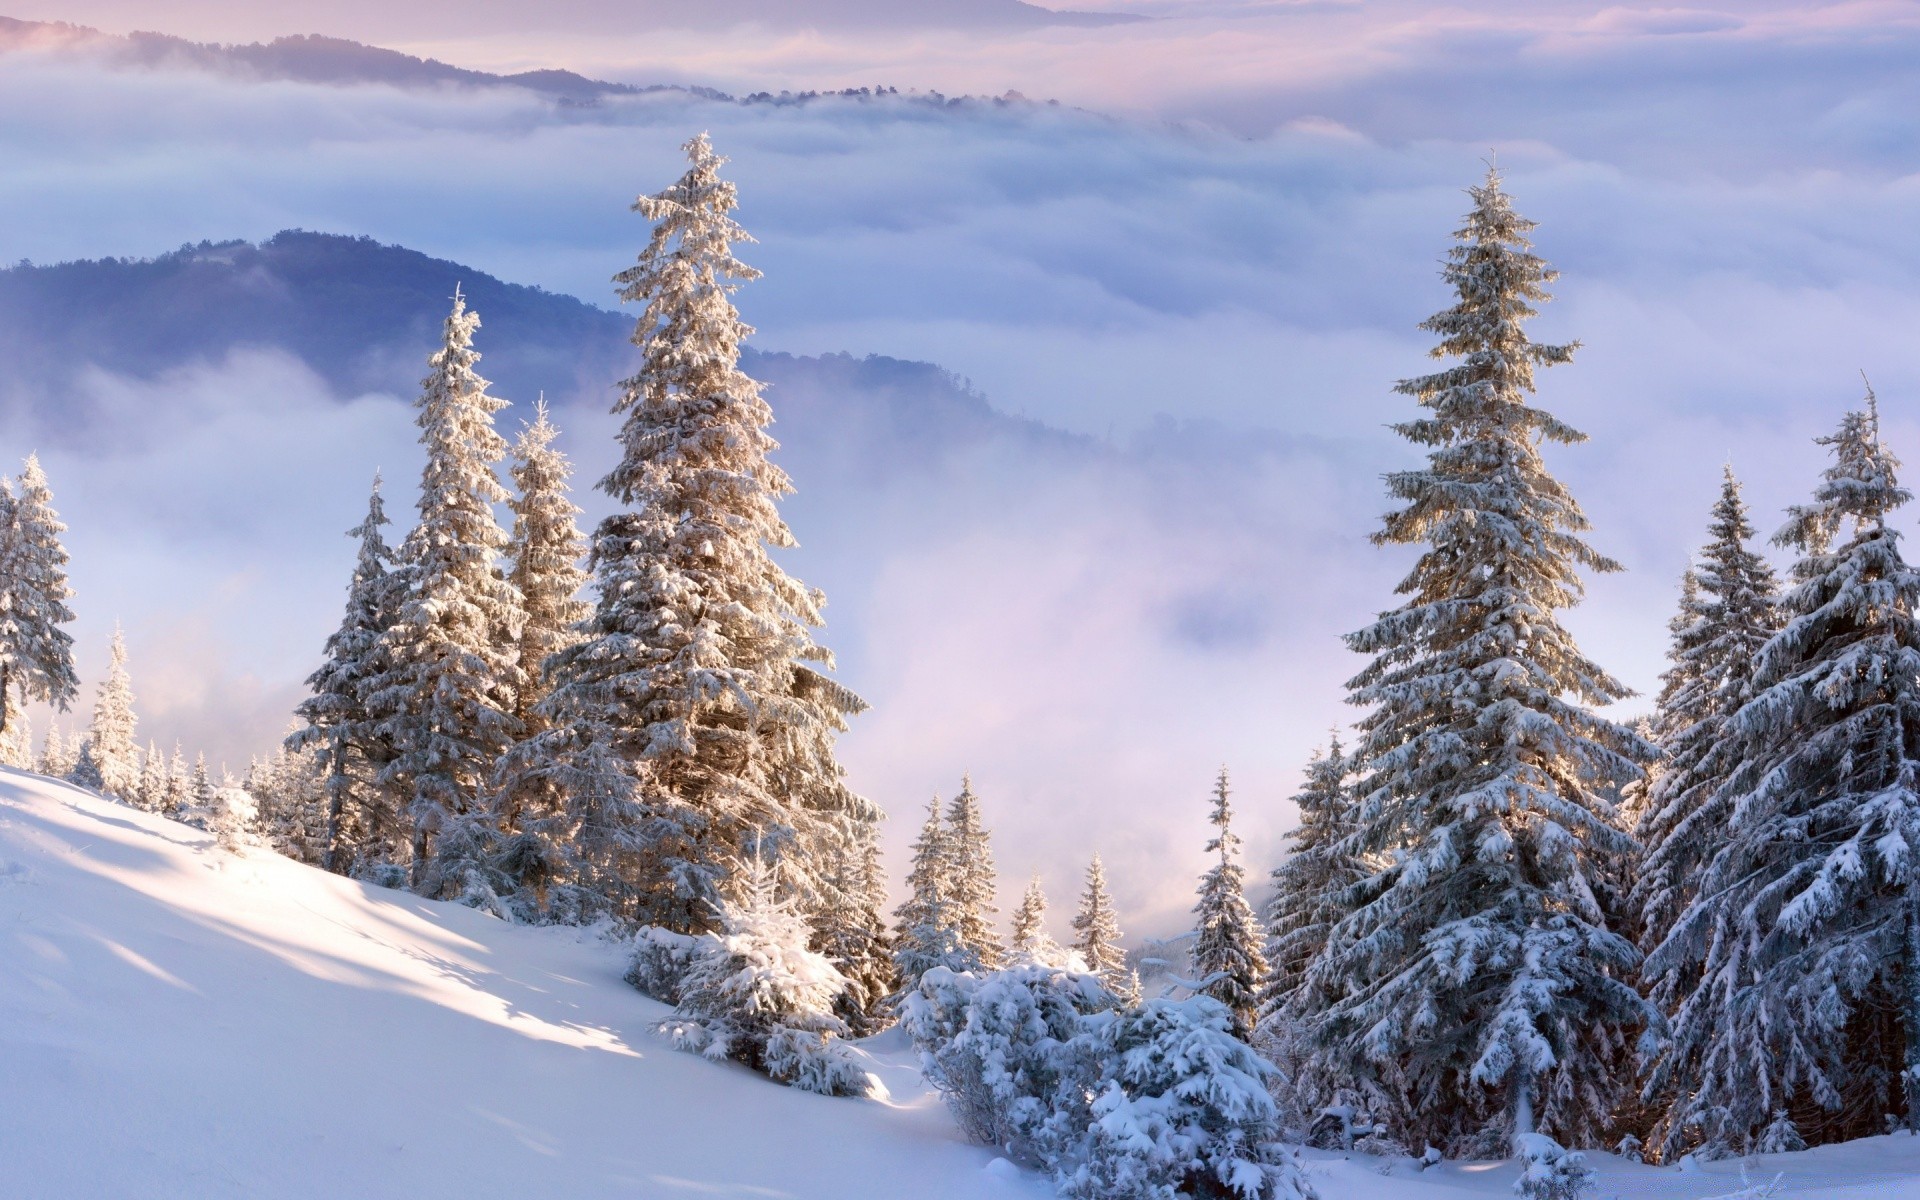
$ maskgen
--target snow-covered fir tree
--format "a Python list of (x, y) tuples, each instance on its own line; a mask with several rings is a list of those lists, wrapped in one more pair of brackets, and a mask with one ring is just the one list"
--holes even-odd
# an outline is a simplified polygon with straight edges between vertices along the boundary
[(509, 537), (496, 521), (493, 505), (509, 496), (494, 472), (507, 447), (493, 426), (493, 414), (507, 403), (486, 393), (487, 382), (476, 373), (473, 335), (480, 319), (457, 293), (429, 374), (423, 381), (416, 420), (426, 452), (416, 524), (397, 553), (406, 592), (381, 640), (382, 670), (369, 687), (369, 704), (393, 756), (380, 771), (379, 782), (404, 797), (410, 826), (410, 882), (417, 890), (454, 893), (464, 886), (464, 861), (434, 865), (435, 842), (449, 825), (474, 812), (483, 801), (497, 761), (518, 733), (513, 711), (522, 682), (517, 646), (522, 620), (519, 595), (498, 569), (497, 560)]
[(167, 793), (166, 761), (159, 751), (156, 743), (150, 739), (148, 748), (143, 756), (138, 793), (137, 805), (147, 811), (164, 812)]
[(678, 1047), (718, 1059), (733, 1059), (786, 1084), (825, 1095), (866, 1095), (872, 1086), (858, 1056), (840, 1041), (849, 1030), (833, 1011), (834, 1001), (847, 984), (824, 955), (809, 949), (810, 927), (792, 900), (780, 899), (771, 865), (757, 858), (735, 874), (745, 892), (741, 900), (723, 902), (721, 932), (699, 940), (709, 943), (685, 975), (675, 1013), (663, 1026)]
[(1310, 968), (1325, 947), (1332, 927), (1351, 909), (1344, 899), (1349, 889), (1371, 873), (1349, 845), (1357, 828), (1352, 793), (1349, 785), (1350, 765), (1336, 735), (1307, 765), (1303, 788), (1293, 796), (1300, 822), (1287, 836), (1292, 852), (1271, 874), (1273, 890), (1265, 911), (1266, 939), (1263, 951), (1270, 972), (1259, 1003), (1262, 1021), (1277, 1016), (1301, 1024), (1314, 1022), (1336, 998), (1309, 990)]
[(820, 673), (832, 657), (813, 637), (824, 598), (782, 571), (769, 552), (794, 544), (775, 506), (791, 483), (769, 460), (771, 414), (756, 383), (739, 369), (740, 341), (750, 333), (730, 299), (739, 282), (758, 277), (732, 250), (748, 237), (732, 218), (736, 189), (718, 175), (723, 161), (703, 135), (686, 144), (691, 166), (681, 180), (633, 206), (656, 225), (636, 264), (616, 277), (622, 299), (645, 305), (633, 335), (643, 361), (615, 404), (622, 458), (598, 486), (624, 508), (599, 524), (591, 543), (598, 599), (580, 640), (549, 660), (552, 693), (539, 710), (552, 727), (533, 751), (569, 801), (579, 872), (593, 892), (621, 914), (682, 932), (711, 929), (728, 890), (730, 866), (755, 845), (771, 858), (782, 883), (812, 912), (821, 904), (822, 828), (878, 819), (877, 809), (848, 790), (832, 754), (833, 737), (861, 702)]
[(393, 862), (397, 843), (405, 837), (394, 790), (380, 782), (380, 774), (393, 759), (393, 745), (374, 700), (374, 689), (386, 673), (391, 648), (387, 637), (405, 598), (406, 575), (393, 571), (394, 555), (380, 530), (390, 522), (384, 511), (380, 478), (376, 473), (364, 519), (346, 534), (360, 544), (341, 622), (326, 642), (324, 663), (305, 681), (312, 694), (295, 709), (301, 723), (285, 740), (286, 749), (293, 754), (319, 753), (325, 760), (325, 813), (319, 864), (328, 871), (350, 873), (357, 857)]
[(1795, 507), (1774, 541), (1799, 552), (1782, 627), (1761, 649), (1751, 675), (1753, 696), (1727, 723), (1740, 763), (1722, 791), (1728, 803), (1721, 843), (1703, 870), (1693, 899), (1654, 958), (1665, 968), (1671, 949), (1700, 947), (1699, 981), (1675, 1013), (1657, 1084), (1675, 1101), (1664, 1123), (1664, 1153), (1687, 1149), (1697, 1138), (1708, 1153), (1745, 1151), (1783, 1109), (1806, 1140), (1818, 1143), (1882, 1132), (1884, 1114), (1904, 1112), (1910, 1125), (1920, 1125), (1920, 889), (1920, 574), (1906, 564), (1889, 517), (1911, 499), (1896, 477), (1897, 462), (1881, 441), (1871, 392), (1865, 411), (1848, 412), (1836, 433), (1820, 440), (1834, 455), (1811, 504)]
[(1039, 875), (1035, 875), (1030, 881), (1013, 916), (1009, 949), (1013, 955), (1047, 966), (1067, 966), (1065, 949), (1046, 931), (1045, 920), (1048, 903)]
[(50, 722), (42, 747), (37, 768), (40, 774), (55, 778), (65, 778), (77, 763), (77, 748), (60, 730), (57, 723)]
[(1386, 516), (1376, 544), (1425, 546), (1399, 591), (1407, 601), (1347, 640), (1374, 661), (1351, 683), (1351, 702), (1364, 707), (1358, 850), (1388, 864), (1364, 884), (1313, 970), (1337, 999), (1318, 1031), (1330, 1054), (1391, 1073), (1398, 1131), (1460, 1154), (1490, 1157), (1535, 1132), (1580, 1144), (1596, 1139), (1611, 1117), (1629, 1037), (1651, 1014), (1627, 980), (1640, 961), (1637, 949), (1615, 931), (1595, 893), (1596, 880), (1633, 842), (1617, 825), (1609, 793), (1655, 755), (1652, 746), (1592, 711), (1628, 691), (1582, 654), (1555, 616), (1582, 596), (1578, 569), (1619, 570), (1579, 537), (1588, 521), (1539, 456), (1542, 442), (1576, 443), (1584, 436), (1530, 402), (1536, 368), (1569, 361), (1575, 347), (1532, 343), (1523, 330), (1555, 274), (1530, 250), (1529, 231), (1490, 169), (1443, 270), (1458, 302), (1422, 325), (1440, 337), (1433, 357), (1457, 360), (1440, 371), (1396, 385), (1429, 412), (1394, 428), (1429, 454), (1426, 466), (1388, 475), (1389, 491), (1405, 505)]
[(0, 730), (22, 702), (39, 700), (65, 712), (78, 692), (70, 635), (61, 627), (75, 618), (65, 602), (72, 596), (65, 571), (69, 558), (59, 538), (66, 531), (52, 505), (52, 495), (36, 455), (27, 457), (16, 490), (0, 486), (6, 501), (0, 508)]
[(126, 666), (127, 656), (122, 632), (117, 624), (112, 638), (108, 674), (98, 689), (88, 736), (93, 764), (101, 779), (100, 791), (131, 804), (137, 800), (140, 775), (139, 752), (135, 735), (137, 719), (133, 709), (134, 697)]
[(962, 787), (948, 804), (945, 823), (945, 849), (948, 877), (948, 891), (961, 941), (986, 970), (996, 969), (1005, 953), (994, 923), (997, 876), (990, 845), (990, 833), (984, 823), (977, 795), (972, 791), (970, 775), (964, 775)]
[(166, 801), (163, 811), (171, 815), (180, 816), (193, 805), (194, 799), (191, 774), (181, 744), (177, 741), (169, 762)]
[(1681, 937), (1664, 946), (1679, 914), (1693, 901), (1702, 869), (1724, 843), (1733, 798), (1721, 789), (1738, 764), (1738, 741), (1729, 736), (1729, 719), (1753, 697), (1753, 675), (1761, 648), (1780, 628), (1777, 575), (1749, 545), (1755, 534), (1730, 467), (1712, 512), (1708, 541), (1684, 577), (1681, 604), (1669, 626), (1671, 642), (1652, 733), (1664, 756), (1648, 785), (1636, 832), (1643, 846), (1631, 894), (1649, 956), (1642, 975), (1648, 995), (1664, 1012), (1672, 1013), (1695, 986), (1706, 945), (1697, 938)]
[(66, 778), (76, 786), (98, 793), (104, 793), (104, 779), (90, 741), (81, 743), (72, 768)]
[(835, 1011), (856, 1036), (866, 1036), (881, 1029), (887, 1021), (886, 1001), (896, 988), (892, 949), (884, 921), (886, 886), (877, 838), (869, 825), (856, 825), (851, 838), (837, 839), (823, 849), (829, 860), (821, 873), (823, 886), (840, 900), (809, 918), (814, 929), (813, 948), (828, 958), (847, 984), (835, 1002)]
[(1192, 972), (1202, 992), (1223, 1004), (1231, 1015), (1233, 1034), (1245, 1041), (1250, 1035), (1268, 972), (1259, 925), (1244, 895), (1244, 872), (1238, 860), (1239, 837), (1232, 832), (1228, 771), (1223, 766), (1216, 781), (1209, 821), (1217, 830), (1205, 848), (1219, 857), (1203, 876), (1198, 891), (1196, 937), (1192, 953)]
[(1133, 992), (1131, 975), (1127, 968), (1115, 909), (1107, 888), (1103, 864), (1097, 852), (1092, 858), (1086, 873), (1086, 884), (1072, 926), (1076, 936), (1072, 947), (1080, 956), (1089, 972), (1099, 977), (1104, 984), (1117, 995), (1127, 995)]
[(536, 916), (548, 913), (550, 884), (566, 875), (569, 830), (563, 795), (545, 770), (533, 743), (548, 727), (539, 705), (547, 695), (545, 664), (555, 653), (579, 640), (578, 626), (592, 610), (580, 596), (588, 578), (583, 564), (588, 549), (576, 522), (580, 511), (570, 498), (571, 464), (554, 443), (558, 435), (543, 399), (536, 405), (534, 422), (524, 426), (509, 452), (515, 493), (508, 505), (516, 518), (506, 551), (508, 580), (520, 594), (523, 618), (517, 650), (524, 678), (514, 712), (527, 753), (508, 753), (498, 779), (493, 813), (502, 840), (498, 865), (504, 887), (526, 892), (527, 905)]
[(975, 952), (962, 940), (957, 909), (950, 892), (952, 875), (949, 832), (942, 820), (940, 798), (936, 794), (930, 801), (920, 835), (913, 844), (911, 865), (906, 880), (908, 895), (895, 911), (896, 923), (893, 950), (898, 995), (909, 993), (917, 986), (922, 975), (936, 966), (956, 971), (973, 971), (981, 965)]

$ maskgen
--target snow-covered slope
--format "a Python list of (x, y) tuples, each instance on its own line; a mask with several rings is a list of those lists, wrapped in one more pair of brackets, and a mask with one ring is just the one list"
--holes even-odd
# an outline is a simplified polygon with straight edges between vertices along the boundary
[(240, 858), (214, 849), (207, 835), (34, 776), (0, 772), (0, 1195), (10, 1200), (155, 1197), (409, 1197), (970, 1197), (1051, 1196), (1051, 1189), (968, 1145), (898, 1053), (876, 1064), (894, 1099), (881, 1103), (809, 1096), (669, 1048), (650, 1031), (667, 1010), (621, 983), (617, 949), (569, 930), (514, 928), (473, 912), (339, 879), (257, 849)]
[[(338, 1198), (644, 1197), (868, 1198), (1048, 1197), (1046, 1184), (965, 1143), (891, 1035), (871, 1047), (891, 1098), (883, 1102), (826, 1099), (783, 1089), (745, 1071), (672, 1051), (650, 1031), (665, 1009), (621, 984), (618, 948), (571, 930), (514, 928), (467, 910), (344, 881), (256, 849), (239, 858), (214, 848), (208, 835), (37, 777), (0, 769), (0, 1196), (10, 1200), (167, 1197)], [(1756, 1185), (1783, 1175), (1778, 1197), (1920, 1200), (1920, 1138), (1897, 1136), (1757, 1161), (1748, 1170)], [(1430, 1200), (1508, 1196), (1515, 1170), (1506, 1164), (1448, 1164), (1424, 1173), (1410, 1163), (1313, 1155), (1312, 1174), (1324, 1200)], [(1739, 1163), (1660, 1169), (1603, 1159), (1598, 1199), (1700, 1200), (1741, 1191)]]

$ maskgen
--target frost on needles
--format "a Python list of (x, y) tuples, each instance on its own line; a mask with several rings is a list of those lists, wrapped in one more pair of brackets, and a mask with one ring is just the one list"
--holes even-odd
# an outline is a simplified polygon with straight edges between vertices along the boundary
[(1530, 249), (1531, 223), (1514, 212), (1491, 170), (1446, 261), (1444, 276), (1459, 300), (1423, 324), (1440, 339), (1432, 354), (1451, 365), (1397, 386), (1428, 412), (1394, 428), (1428, 453), (1427, 465), (1387, 476), (1398, 501), (1374, 541), (1423, 547), (1399, 590), (1406, 602), (1347, 640), (1373, 661), (1351, 682), (1351, 701), (1369, 711), (1360, 723), (1357, 850), (1385, 864), (1353, 893), (1358, 906), (1337, 925), (1313, 972), (1335, 1001), (1316, 1030), (1323, 1055), (1368, 1069), (1392, 1104), (1394, 1127), (1455, 1153), (1487, 1155), (1536, 1132), (1587, 1145), (1609, 1124), (1632, 1033), (1650, 1014), (1629, 981), (1640, 955), (1612, 926), (1595, 890), (1604, 862), (1634, 845), (1618, 827), (1608, 789), (1634, 777), (1655, 751), (1634, 733), (1592, 712), (1628, 690), (1583, 655), (1555, 616), (1582, 596), (1578, 569), (1619, 570), (1579, 537), (1588, 521), (1539, 456), (1541, 442), (1576, 443), (1584, 436), (1532, 403), (1535, 369), (1570, 361), (1574, 346), (1534, 344), (1523, 331), (1555, 274)]

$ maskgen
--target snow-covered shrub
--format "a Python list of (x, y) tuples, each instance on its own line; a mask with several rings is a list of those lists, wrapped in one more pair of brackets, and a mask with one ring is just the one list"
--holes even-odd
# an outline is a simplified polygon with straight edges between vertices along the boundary
[(1314, 1194), (1296, 1158), (1280, 1144), (1279, 1112), (1265, 1082), (1272, 1068), (1234, 1035), (1232, 1012), (1211, 997), (1197, 996), (1182, 1001), (1154, 1000), (1090, 1027), (1086, 1035), (1102, 1068), (1086, 1140), (1076, 1162), (1057, 1166), (1056, 1181), (1070, 1200), (1169, 1200), (1180, 1195), (1240, 1200), (1297, 1200)]
[(1594, 1172), (1582, 1153), (1567, 1150), (1551, 1137), (1537, 1133), (1515, 1135), (1513, 1144), (1522, 1166), (1522, 1172), (1513, 1189), (1515, 1194), (1530, 1200), (1576, 1200), (1595, 1185)]
[(646, 995), (669, 1004), (679, 1004), (681, 981), (701, 951), (702, 943), (711, 944), (711, 938), (682, 934), (656, 926), (643, 926), (634, 935), (632, 956), (624, 980)]
[(257, 807), (251, 795), (239, 787), (223, 786), (214, 790), (202, 814), (203, 828), (213, 835), (221, 848), (231, 851), (238, 851), (247, 839), (257, 815)]
[(1114, 998), (1094, 976), (1031, 962), (990, 974), (958, 973), (939, 966), (928, 970), (901, 1003), (901, 1023), (920, 1053), (923, 1075), (943, 1095), (963, 1130), (974, 1140), (1001, 1148), (1009, 1157), (1028, 1166), (1052, 1169), (1061, 1154), (1060, 1146), (1075, 1141), (1088, 1120), (1084, 1107), (1097, 1071), (1086, 1037), (1088, 1016), (1114, 1007)]
[(703, 940), (680, 979), (678, 1003), (672, 1018), (661, 1024), (677, 1047), (716, 1059), (733, 1059), (792, 1086), (833, 1095), (867, 1095), (872, 1087), (855, 1051), (836, 1039), (846, 1036), (847, 1026), (831, 1011), (846, 982), (826, 957), (808, 948), (812, 929), (791, 904), (774, 899), (772, 871), (757, 861), (751, 867), (746, 901), (722, 905), (724, 933)]

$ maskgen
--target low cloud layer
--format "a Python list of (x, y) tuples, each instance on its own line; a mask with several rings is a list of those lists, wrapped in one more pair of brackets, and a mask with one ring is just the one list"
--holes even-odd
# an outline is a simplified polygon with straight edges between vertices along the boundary
[[(132, 254), (295, 226), (369, 235), (602, 303), (645, 232), (625, 204), (677, 174), (677, 144), (704, 127), (731, 156), (764, 279), (739, 296), (763, 349), (926, 358), (966, 376), (998, 407), (1090, 440), (1084, 454), (1013, 445), (941, 458), (937, 476), (906, 481), (822, 456), (795, 462), (796, 571), (829, 591), (830, 642), (876, 707), (845, 743), (857, 784), (893, 809), (897, 850), (925, 793), (973, 770), (1000, 832), (1009, 879), (1040, 868), (1061, 900), (1097, 839), (1140, 932), (1176, 929), (1199, 860), (1205, 787), (1222, 759), (1239, 773), (1256, 863), (1270, 863), (1292, 815), (1282, 801), (1327, 725), (1347, 719), (1338, 685), (1357, 665), (1337, 638), (1386, 605), (1407, 557), (1363, 541), (1385, 503), (1377, 476), (1416, 459), (1384, 426), (1407, 412), (1391, 381), (1426, 369), (1419, 320), (1446, 302), (1436, 264), (1490, 148), (1563, 279), (1536, 332), (1586, 343), (1575, 363), (1544, 375), (1542, 401), (1594, 438), (1551, 456), (1594, 517), (1596, 544), (1628, 565), (1570, 618), (1591, 652), (1645, 693), (1657, 684), (1666, 615), (1726, 457), (1747, 478), (1763, 529), (1808, 491), (1822, 463), (1813, 442), (1873, 377), (1896, 449), (1920, 460), (1910, 398), (1920, 393), (1920, 192), (1911, 176), (1914, 22), (1909, 4), (1779, 5), (1720, 10), (1534, 3), (1438, 15), (1426, 5), (1157, 5), (1154, 26), (955, 38), (774, 34), (539, 43), (589, 73), (755, 89), (887, 82), (972, 92), (1022, 91), (1151, 115), (1125, 119), (1062, 108), (841, 101), (752, 109), (662, 96), (568, 110), (531, 96), (239, 83), (183, 72), (108, 73), (69, 58), (9, 58), (0, 74), (0, 260)], [(264, 351), (157, 380), (77, 374), (104, 410), (100, 447), (48, 456), (73, 535), (91, 665), (116, 614), (126, 620), (148, 720), (239, 751), (273, 735), (333, 618), (367, 474), (387, 466), (402, 514), (416, 468), (403, 397), (340, 397), (304, 366)], [(588, 480), (608, 450), (590, 398), (569, 408)], [(425, 48), (474, 66), (536, 66), (481, 38)]]

